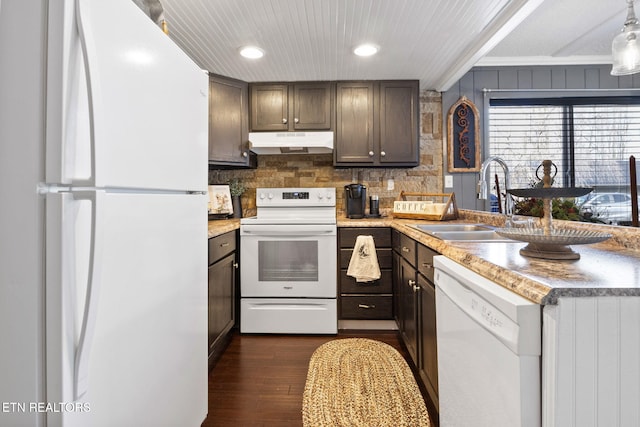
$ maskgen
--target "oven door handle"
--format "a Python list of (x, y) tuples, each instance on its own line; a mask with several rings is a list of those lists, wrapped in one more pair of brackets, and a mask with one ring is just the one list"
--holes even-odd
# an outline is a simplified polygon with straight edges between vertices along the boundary
[(335, 225), (305, 224), (307, 225), (241, 225), (239, 233), (247, 235), (280, 236), (312, 236), (333, 235), (337, 234)]

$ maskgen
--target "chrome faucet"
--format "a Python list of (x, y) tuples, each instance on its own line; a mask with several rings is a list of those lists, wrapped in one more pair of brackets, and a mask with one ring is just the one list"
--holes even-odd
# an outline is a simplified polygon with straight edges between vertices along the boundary
[[(485, 179), (487, 170), (491, 162), (496, 162), (502, 167), (505, 178), (505, 191), (511, 187), (510, 182), (510, 176), (508, 167), (504, 160), (496, 156), (488, 157), (482, 164), (479, 174), (479, 179), (477, 187), (477, 193), (478, 199), (488, 199), (488, 184)], [(513, 213), (513, 200), (508, 192), (505, 196), (505, 214), (509, 219)]]

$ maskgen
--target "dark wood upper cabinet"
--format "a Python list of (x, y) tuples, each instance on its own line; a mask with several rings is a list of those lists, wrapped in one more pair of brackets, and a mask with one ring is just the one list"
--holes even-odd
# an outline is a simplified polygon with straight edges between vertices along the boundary
[(222, 76), (210, 75), (209, 96), (209, 165), (227, 167), (246, 167), (251, 166), (252, 157), (248, 148), (248, 83)]
[(380, 103), (379, 130), (380, 163), (384, 165), (396, 165), (417, 166), (419, 162), (419, 83), (415, 81), (381, 81), (380, 85), (379, 96)]
[(250, 87), (251, 111), (251, 131), (287, 131), (289, 126), (288, 119), (288, 84), (252, 84)]
[(293, 126), (295, 130), (330, 130), (332, 127), (333, 97), (332, 84), (328, 82), (321, 82), (317, 83), (298, 83), (293, 85)]
[(339, 165), (343, 164), (350, 165), (354, 163), (361, 165), (371, 165), (375, 164), (374, 149), (374, 82), (339, 82), (336, 86), (336, 145), (334, 151), (334, 164)]
[(341, 82), (337, 84), (336, 93), (336, 144), (334, 154), (334, 166), (355, 166), (410, 167), (419, 165), (419, 81), (403, 81), (362, 82)]
[(251, 113), (251, 131), (287, 131), (310, 130), (332, 130), (333, 104), (332, 82), (310, 82), (308, 83), (258, 83), (250, 85)]

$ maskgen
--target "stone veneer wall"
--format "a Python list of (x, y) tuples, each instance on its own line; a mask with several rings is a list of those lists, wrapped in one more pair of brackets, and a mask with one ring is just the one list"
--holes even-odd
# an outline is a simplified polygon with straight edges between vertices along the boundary
[[(268, 155), (258, 156), (258, 168), (250, 170), (209, 170), (209, 184), (226, 184), (233, 178), (239, 178), (248, 190), (242, 195), (243, 216), (255, 216), (255, 187), (335, 187), (337, 192), (337, 215), (344, 213), (344, 185), (360, 181), (367, 186), (367, 195), (377, 194), (380, 199), (380, 208), (382, 213), (387, 213), (393, 209), (393, 201), (397, 199), (400, 191), (437, 193), (443, 191), (443, 161), (442, 100), (441, 93), (422, 89), (420, 96), (420, 165), (413, 168), (333, 168), (333, 154), (313, 155)], [(387, 191), (387, 180), (392, 178), (395, 182), (395, 190)]]

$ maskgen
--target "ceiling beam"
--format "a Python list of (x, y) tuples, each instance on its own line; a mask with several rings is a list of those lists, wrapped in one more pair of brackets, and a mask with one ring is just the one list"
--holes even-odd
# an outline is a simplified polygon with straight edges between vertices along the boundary
[(438, 81), (435, 88), (438, 91), (443, 92), (447, 90), (455, 83), (479, 61), (483, 57), (488, 53), (539, 6), (545, 1), (543, 0), (513, 0), (506, 5), (502, 11), (482, 32), (475, 42), (470, 44), (462, 55), (452, 65), (450, 70), (445, 77)]

